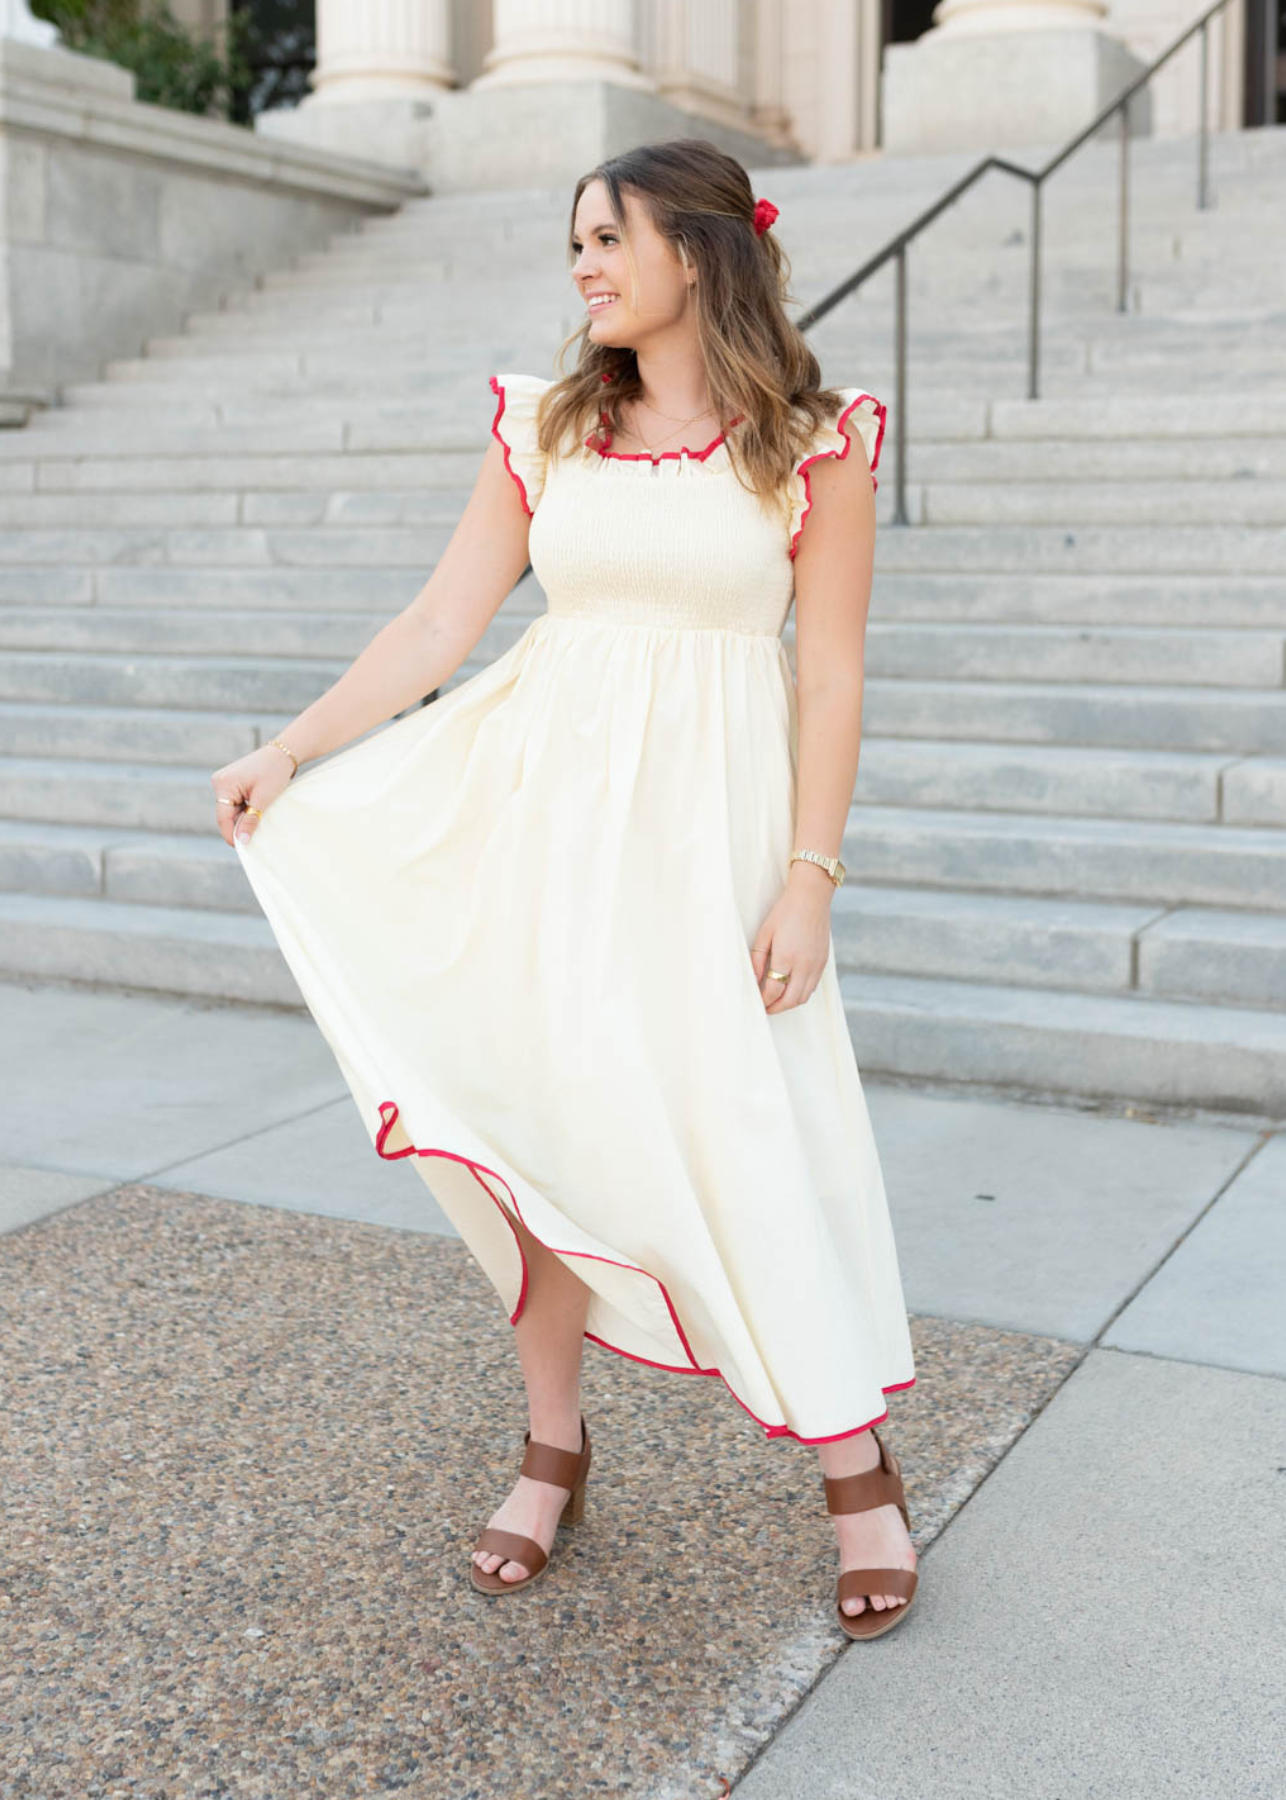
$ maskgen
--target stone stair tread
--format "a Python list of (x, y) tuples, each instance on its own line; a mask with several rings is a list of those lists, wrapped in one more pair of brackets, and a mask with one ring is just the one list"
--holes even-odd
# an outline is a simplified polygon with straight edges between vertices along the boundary
[(1280, 828), (1133, 818), (1122, 819), (1109, 815), (1047, 815), (1042, 813), (870, 805), (858, 800), (850, 807), (848, 828), (857, 844), (866, 831), (912, 831), (918, 836), (946, 830), (958, 835), (1003, 836), (1024, 844), (1038, 839), (1117, 844), (1123, 851), (1174, 848), (1268, 851), (1282, 857), (1284, 908), (1286, 904), (1286, 834)]
[[(1012, 188), (980, 184), (938, 222), (933, 263), (911, 269), (910, 300), (920, 307), (908, 380), (907, 507), (913, 529), (893, 525), (897, 423), (881, 469), (863, 763), (844, 836), (850, 880), (832, 901), (841, 994), (864, 1070), (1286, 1111), (1286, 323), (1268, 243), (1286, 174), (1286, 131), (1210, 135), (1211, 210), (1193, 207), (1190, 145), (1153, 137), (1131, 142), (1132, 176), (1150, 199), (1132, 235), (1130, 315), (1116, 313), (1099, 229), (1117, 146), (1088, 143), (1050, 189), (1039, 401), (1024, 398), (1024, 244), (1012, 240)], [(425, 195), (293, 259), (217, 309), (195, 310), (0, 438), (0, 675), (5, 879), (50, 892), (0, 892), (1, 971), (301, 1004), (279, 948), (206, 808), (213, 766), (283, 728), (299, 693), (318, 694), (424, 579), (444, 547), (487, 445), (490, 371), (547, 365), (547, 345), (580, 323), (574, 294), (554, 263), (565, 229), (561, 194), (540, 185), (523, 194)], [(966, 151), (861, 166), (776, 169), (800, 296), (819, 298), (852, 268), (844, 223), (881, 242), (978, 159)], [(854, 362), (850, 318), (838, 310), (810, 334), (826, 378), (894, 399), (891, 290), (876, 282), (863, 298), (869, 350)], [(475, 675), (544, 606), (530, 573), (443, 690)], [(529, 265), (521, 339), (505, 306), (477, 307), (469, 283), (500, 251)], [(12, 817), (20, 807), (109, 822), (77, 825)]]
[(1234, 1045), (1253, 1049), (1280, 1062), (1280, 1078), (1286, 1078), (1286, 1012), (1239, 1006), (1219, 1006), (1206, 1001), (1182, 1001), (1140, 993), (1123, 996), (1080, 993), (1074, 990), (1012, 987), (973, 981), (849, 970), (838, 977), (846, 1008), (883, 1008), (928, 1017), (943, 1024), (958, 1022), (1023, 1025), (1031, 1033), (1053, 1034), (1069, 1040), (1096, 1034), (1140, 1042), (1154, 1038), (1215, 1053), (1223, 1046)]

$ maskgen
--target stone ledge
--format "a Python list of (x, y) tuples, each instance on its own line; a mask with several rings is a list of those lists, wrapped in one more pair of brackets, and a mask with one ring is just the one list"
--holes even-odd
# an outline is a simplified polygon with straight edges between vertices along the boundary
[(73, 138), (108, 149), (139, 154), (154, 163), (175, 163), (238, 179), (390, 207), (430, 191), (422, 176), (413, 170), (392, 168), (380, 162), (274, 138), (267, 141), (246, 127), (134, 99), (134, 75), (100, 59), (60, 49), (51, 50), (0, 38), (0, 131), (22, 131)]

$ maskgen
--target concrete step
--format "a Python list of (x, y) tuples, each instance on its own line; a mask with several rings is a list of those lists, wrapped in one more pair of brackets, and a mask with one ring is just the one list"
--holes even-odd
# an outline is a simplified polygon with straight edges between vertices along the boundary
[[(853, 879), (864, 887), (885, 886), (1128, 902), (1166, 908), (1189, 906), (1286, 914), (1286, 837), (1280, 828), (1109, 818), (968, 812), (937, 808), (881, 806), (863, 802), (852, 807), (843, 854)], [(105, 893), (109, 897), (163, 903), (247, 907), (253, 903), (236, 871), (211, 857), (227, 848), (214, 831), (208, 770), (123, 764), (68, 767), (51, 760), (32, 772), (16, 759), (5, 782), (6, 800), (26, 781), (41, 791), (44, 817), (0, 819), (0, 889), (44, 893)], [(48, 817), (62, 803), (70, 817)], [(98, 823), (84, 818), (98, 808)]]
[(123, 492), (41, 493), (26, 496), (0, 495), (0, 529), (91, 529), (165, 527), (185, 530), (196, 527), (277, 526), (302, 527), (395, 525), (455, 527), (468, 499), (469, 489), (452, 488), (438, 482), (422, 489), (382, 490), (344, 488), (234, 492), (202, 492), (194, 489), (150, 492), (137, 488)]
[[(1273, 630), (1286, 624), (1286, 581), (1281, 573), (1249, 576), (1130, 573), (1061, 574), (977, 573), (887, 568), (884, 551), (892, 532), (877, 536), (872, 612), (874, 617), (951, 621), (964, 625), (975, 622), (1208, 627), (1214, 618), (1222, 625)], [(937, 564), (936, 544), (929, 551)]]
[(1286, 838), (1280, 829), (1103, 817), (1048, 817), (1034, 813), (989, 813), (858, 804), (851, 808), (842, 857), (853, 878), (864, 886), (874, 884), (1082, 898), (1172, 906), (1191, 905), (1286, 913)]
[(298, 713), (344, 673), (349, 659), (305, 659), (233, 655), (172, 656), (143, 653), (0, 651), (0, 700), (29, 702), (78, 702), (125, 707), (175, 707), (206, 711), (249, 710)]
[(974, 623), (962, 631), (956, 625), (874, 618), (867, 629), (865, 666), (870, 675), (890, 679), (1012, 682), (1051, 682), (1282, 689), (1286, 681), (1286, 629), (1259, 631), (1209, 628), (1030, 625)]
[(37, 702), (28, 699), (0, 701), (0, 755), (29, 758), (65, 758), (76, 761), (143, 762), (156, 765), (186, 765), (210, 771), (255, 748), (278, 731), (277, 716), (229, 710), (220, 713), (164, 705), (155, 707)]
[[(1096, 1098), (1198, 1105), (1277, 1116), (1286, 1110), (1286, 1019), (1281, 1012), (1130, 994), (1105, 994), (844, 968), (839, 979), (855, 1050), (865, 1076), (891, 1075), (993, 1084)], [(263, 916), (99, 898), (0, 893), (0, 968), (10, 975), (300, 1006), (299, 992)]]
[[(69, 454), (45, 438), (32, 447), (42, 454), (0, 463), (0, 501), (13, 524), (38, 522), (47, 497), (68, 494), (141, 492), (148, 503), (154, 493), (345, 492), (419, 492), (429, 487), (450, 493), (462, 505), (477, 475), (483, 446), (463, 451), (445, 450), (247, 455), (235, 452), (148, 459), (146, 455)], [(1286, 434), (1276, 437), (1060, 442), (1053, 440), (929, 439), (908, 445), (908, 474), (913, 489), (1003, 482), (1007, 488), (1047, 483), (1064, 486), (1069, 506), (1081, 483), (1147, 488), (1147, 484), (1186, 483), (1185, 501), (1196, 499), (1199, 485), (1233, 502), (1242, 486), (1253, 500), (1263, 482), (1286, 481)], [(892, 483), (892, 461), (882, 459), (880, 481), (887, 489)], [(394, 417), (392, 407), (378, 416)]]
[[(836, 952), (860, 1065), (911, 1074), (1280, 1110), (1286, 1078), (1286, 334), (1277, 218), (1286, 174), (1286, 128), (1212, 138), (1213, 210), (1194, 209), (1191, 143), (1131, 143), (1134, 191), (1128, 314), (1115, 311), (1114, 265), (1101, 220), (1115, 190), (1114, 146), (1087, 145), (1046, 196), (1041, 402), (1024, 399), (1028, 214), (1020, 183), (984, 182), (938, 221), (910, 265), (916, 323), (906, 409), (911, 529), (892, 527), (893, 462), (904, 420), (894, 417), (882, 468), (861, 770), (845, 842), (854, 878), (834, 900)], [(209, 771), (283, 728), (419, 590), (456, 522), (487, 445), (492, 369), (547, 366), (548, 345), (583, 319), (564, 261), (565, 195), (542, 190), (419, 200), (157, 338), (0, 441), (0, 820), (0, 969), (298, 1005), (297, 991), (238, 865), (213, 828)], [(772, 173), (801, 302), (820, 296), (852, 266), (837, 220), (879, 243), (978, 158), (968, 154)], [(861, 383), (894, 406), (888, 271), (809, 334), (828, 380)], [(529, 577), (447, 687), (491, 661), (545, 604)], [(499, 258), (514, 273), (513, 297), (490, 282)]]
[[(1278, 574), (1286, 564), (1286, 526), (1266, 525), (1250, 531), (1236, 525), (1031, 525), (958, 525), (884, 530), (877, 544), (877, 569), (890, 571), (1023, 572), (1030, 576), (1072, 573), (1202, 573), (1212, 576)], [(395, 566), (429, 573), (458, 522), (442, 502), (440, 525), (420, 527), (325, 525), (309, 527), (168, 528), (164, 526), (34, 528), (0, 538), (0, 560), (7, 563), (203, 566), (209, 568), (294, 565), (370, 569)], [(885, 487), (877, 506), (886, 512), (892, 505), (891, 488)]]
[(1173, 525), (1249, 526), (1286, 525), (1286, 479), (1213, 480), (1208, 471), (1187, 480), (1173, 478), (1100, 481), (1055, 478), (1013, 482), (979, 481), (933, 482), (920, 464), (923, 495), (915, 522), (941, 526), (988, 524), (1003, 526), (1064, 524), (1074, 526)]
[(885, 531), (877, 545), (877, 565), (884, 570), (953, 570), (962, 575), (984, 570), (998, 574), (1022, 570), (1031, 575), (1053, 575), (1069, 572), (1136, 573), (1277, 574), (1286, 566), (1286, 527), (1267, 525), (1252, 531), (1235, 525), (1209, 527), (1145, 525), (1060, 526), (1052, 525), (958, 525)]
[[(861, 805), (904, 815), (911, 809), (951, 810), (972, 818), (1007, 813), (1063, 818), (1163, 821), (1192, 825), (1286, 826), (1286, 758), (1249, 758), (981, 744), (964, 746), (871, 737), (864, 744), (856, 797)], [(17, 821), (205, 832), (209, 826), (208, 772), (275, 734), (274, 714), (228, 713), (226, 720), (158, 708), (99, 708), (78, 733), (72, 707), (0, 702), (0, 814)]]
[[(876, 735), (944, 740), (1130, 747), (1146, 749), (1286, 754), (1286, 690), (1186, 685), (946, 678), (927, 679), (870, 674), (866, 680), (865, 727)], [(350, 659), (155, 654), (138, 652), (0, 651), (0, 700), (296, 712), (344, 673)], [(502, 611), (493, 621), (470, 661), (475, 669), (513, 641), (530, 620), (530, 614)]]
[(1271, 826), (1286, 826), (1286, 758), (1067, 746), (954, 742), (886, 737), (864, 732), (855, 797), (868, 806), (949, 808), (982, 813), (1017, 812), (1051, 815)]
[(297, 455), (228, 453), (159, 458), (94, 454), (69, 456), (60, 449), (52, 452), (47, 440), (40, 445), (42, 454), (24, 462), (0, 463), (0, 493), (29, 501), (48, 495), (149, 494), (162, 489), (170, 493), (354, 492), (415, 491), (430, 487), (454, 492), (462, 502), (470, 491), (481, 463), (482, 447), (464, 452), (436, 451), (383, 454), (316, 452)]
[(250, 913), (260, 910), (234, 851), (216, 831), (209, 776), (188, 771), (195, 790), (204, 779), (207, 830), (171, 833), (123, 824), (115, 826), (0, 819), (0, 891), (35, 897), (63, 896)]
[[(953, 625), (874, 618), (868, 626), (866, 668), (869, 675), (885, 678), (1051, 681), (1273, 688), (1286, 682), (1286, 625), (1276, 631), (987, 624)], [(187, 608), (0, 606), (0, 650), (208, 655), (225, 655), (230, 642), (253, 646), (256, 657), (354, 658), (378, 629), (369, 612), (305, 612), (266, 616), (226, 608), (216, 615)]]
[(839, 978), (857, 1061), (867, 1077), (886, 1075), (1014, 1087), (1033, 1093), (1078, 1094), (1090, 1099), (1143, 1101), (1281, 1116), (1286, 1112), (1286, 1018), (1280, 1013), (1190, 1001), (1134, 998), (866, 971), (848, 971)]
[(1158, 750), (1207, 751), (1279, 755), (1286, 751), (1286, 692), (1216, 688), (1015, 681), (1003, 684), (969, 681), (868, 678), (864, 698), (864, 728), (881, 736), (967, 741), (1130, 747)]
[(1182, 906), (1171, 909), (1017, 895), (845, 884), (831, 902), (832, 935), (839, 969), (1011, 984), (1018, 987), (1176, 999), (1194, 999), (1280, 1012), (1286, 1028), (1286, 914)]
[(394, 529), (319, 526), (311, 529), (146, 527), (33, 529), (0, 538), (0, 559), (25, 563), (200, 566), (210, 569), (240, 566), (346, 567), (356, 571), (390, 566), (427, 575), (443, 551), (456, 522), (445, 505), (443, 522), (437, 527)]
[(246, 1002), (273, 1003), (303, 1009), (302, 997), (264, 916), (87, 898), (0, 893), (0, 969), (9, 976), (77, 981), (108, 989), (128, 988)]
[(0, 649), (80, 653), (138, 653), (147, 655), (224, 656), (232, 645), (252, 646), (255, 656), (319, 662), (318, 675), (329, 659), (353, 660), (380, 628), (380, 622), (367, 611), (259, 612), (227, 608), (218, 613), (193, 608), (82, 606), (0, 606)]

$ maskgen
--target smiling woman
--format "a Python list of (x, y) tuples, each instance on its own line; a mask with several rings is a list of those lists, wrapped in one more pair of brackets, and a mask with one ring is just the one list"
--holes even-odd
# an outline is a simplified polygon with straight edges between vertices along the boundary
[[(851, 1635), (875, 1635), (903, 1616), (917, 1580), (896, 1465), (871, 1430), (916, 1375), (886, 1194), (837, 974), (829, 921), (859, 750), (863, 640), (874, 553), (873, 479), (886, 411), (860, 384), (828, 390), (780, 309), (780, 263), (742, 167), (702, 141), (633, 151), (583, 181), (574, 202), (572, 274), (587, 304), (576, 371), (558, 380), (519, 370), (492, 374), (492, 444), (464, 519), (421, 605), (438, 642), (489, 582), (498, 607), (520, 556), (528, 556), (549, 604), (489, 667), (273, 794), (241, 861), (382, 1157), (414, 1165), (490, 1279), (514, 1328), (529, 1400), (529, 1439), (518, 1483), (476, 1542), (470, 1579), (488, 1594), (516, 1591), (545, 1569), (558, 1520), (579, 1517), (591, 1450), (579, 1403), (583, 1340), (661, 1370), (716, 1379), (766, 1437), (817, 1446), (844, 1561), (838, 1620)], [(326, 696), (281, 735), (305, 758), (325, 742)], [(793, 601), (797, 609), (798, 684), (781, 637)], [(761, 320), (725, 302), (738, 286), (767, 315)], [(373, 668), (408, 655), (402, 638)]]

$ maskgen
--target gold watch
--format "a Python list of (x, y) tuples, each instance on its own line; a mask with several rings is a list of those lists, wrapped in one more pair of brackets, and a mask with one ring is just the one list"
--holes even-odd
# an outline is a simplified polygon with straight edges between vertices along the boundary
[(792, 864), (796, 860), (807, 860), (815, 862), (824, 868), (837, 887), (843, 884), (846, 872), (844, 864), (838, 857), (827, 857), (818, 852), (810, 850), (794, 851), (790, 860)]

